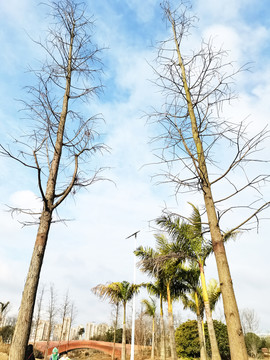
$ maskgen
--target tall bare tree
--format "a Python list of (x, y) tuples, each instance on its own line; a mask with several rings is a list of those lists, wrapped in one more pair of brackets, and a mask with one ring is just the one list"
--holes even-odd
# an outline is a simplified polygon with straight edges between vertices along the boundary
[(60, 307), (61, 321), (61, 327), (59, 341), (58, 347), (59, 346), (62, 340), (66, 340), (70, 331), (70, 323), (68, 317), (68, 316), (70, 313), (70, 309), (71, 303), (70, 305), (69, 291), (67, 290), (64, 297), (62, 305)]
[[(247, 360), (247, 353), (232, 281), (223, 239), (227, 236), (224, 226), (228, 226), (233, 233), (236, 229), (243, 230), (252, 227), (252, 220), (257, 220), (260, 212), (269, 206), (269, 201), (264, 200), (259, 187), (269, 181), (269, 174), (260, 173), (259, 167), (253, 167), (254, 163), (260, 161), (258, 151), (263, 141), (269, 136), (265, 129), (249, 137), (247, 127), (244, 121), (233, 123), (225, 119), (222, 106), (236, 97), (232, 87), (235, 76), (241, 70), (235, 70), (231, 62), (226, 61), (226, 52), (214, 47), (211, 41), (202, 43), (198, 51), (188, 48), (193, 42), (185, 43), (194, 24), (194, 18), (183, 1), (178, 9), (173, 10), (167, 0), (163, 4), (164, 15), (171, 32), (170, 38), (160, 43), (156, 64), (152, 67), (157, 77), (156, 82), (164, 95), (163, 109), (154, 109), (149, 118), (161, 124), (161, 132), (156, 139), (162, 142), (161, 150), (158, 154), (161, 163), (165, 165), (165, 178), (159, 180), (163, 182), (175, 183), (177, 194), (182, 191), (200, 192), (204, 202), (220, 283), (228, 332), (232, 360)], [(235, 221), (239, 219), (239, 223), (232, 226), (222, 224), (229, 212), (233, 212)], [(235, 175), (238, 170), (239, 182), (235, 183)], [(220, 154), (226, 148), (226, 158)], [(223, 189), (223, 194), (218, 197), (219, 189)], [(251, 196), (254, 189), (256, 198)], [(242, 198), (245, 191), (248, 195)]]
[(49, 294), (49, 300), (48, 304), (47, 311), (48, 326), (46, 336), (46, 346), (44, 355), (44, 359), (47, 359), (48, 356), (48, 352), (49, 344), (53, 330), (56, 321), (57, 309), (57, 303), (56, 305), (57, 300), (57, 296), (54, 285), (52, 284), (50, 285)]
[[(86, 9), (83, 3), (77, 3), (72, 0), (58, 0), (48, 4), (53, 24), (48, 30), (48, 36), (44, 42), (35, 42), (45, 53), (45, 59), (40, 69), (33, 71), (37, 79), (37, 85), (28, 87), (28, 100), (23, 102), (27, 115), (32, 122), (31, 131), (28, 138), (17, 139), (16, 144), (21, 147), (18, 156), (8, 147), (1, 145), (0, 150), (1, 154), (10, 157), (36, 173), (38, 186), (43, 206), (34, 223), (38, 225), (37, 234), (30, 265), (22, 297), (18, 319), (10, 351), (10, 360), (23, 360), (25, 350), (29, 337), (37, 289), (44, 256), (51, 224), (59, 220), (53, 217), (54, 212), (65, 200), (70, 193), (75, 194), (79, 188), (89, 186), (101, 178), (100, 169), (94, 162), (91, 172), (89, 164), (95, 152), (103, 152), (106, 148), (103, 144), (97, 142), (97, 123), (103, 118), (99, 115), (84, 115), (85, 101), (100, 91), (102, 87), (99, 76), (101, 71), (100, 50), (93, 42), (93, 19), (86, 16)], [(30, 212), (32, 216), (38, 215)]]
[(40, 290), (39, 293), (36, 304), (36, 314), (34, 322), (35, 329), (34, 330), (34, 336), (33, 345), (35, 346), (37, 335), (38, 329), (40, 325), (41, 315), (42, 306), (44, 293), (45, 291), (45, 285), (43, 285)]

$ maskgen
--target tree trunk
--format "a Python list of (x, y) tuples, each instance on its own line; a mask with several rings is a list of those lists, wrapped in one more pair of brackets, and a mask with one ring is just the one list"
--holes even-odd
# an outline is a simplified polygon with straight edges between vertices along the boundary
[(178, 356), (177, 358), (176, 347), (175, 336), (174, 321), (173, 316), (172, 303), (170, 293), (170, 286), (171, 285), (167, 284), (167, 290), (168, 308), (168, 324), (169, 328), (170, 342), (171, 356), (172, 360), (177, 360)]
[(166, 360), (166, 351), (165, 334), (164, 318), (163, 315), (163, 305), (162, 296), (160, 293), (160, 318), (161, 336), (161, 341), (160, 348), (161, 360)]
[(231, 356), (231, 360), (248, 360), (248, 357), (242, 328), (239, 313), (235, 296), (231, 277), (225, 249), (222, 235), (220, 231), (211, 193), (211, 189), (208, 189), (204, 196), (210, 229), (214, 253), (216, 261), (224, 307), (224, 311), (227, 327), (230, 348)]
[(25, 284), (21, 303), (17, 321), (10, 349), (9, 360), (24, 360), (26, 346), (27, 346), (30, 333), (32, 319), (35, 301), (41, 269), (51, 222), (51, 213), (44, 210), (41, 216), (40, 223), (32, 256), (27, 278)]
[(195, 298), (197, 317), (198, 331), (199, 335), (200, 349), (200, 359), (203, 360), (207, 360), (207, 356), (206, 349), (204, 333), (202, 325), (202, 318), (201, 318), (199, 306), (197, 293), (195, 291)]
[[(183, 86), (184, 88), (188, 112), (190, 118), (192, 134), (197, 153), (197, 161), (193, 160), (195, 163), (195, 167), (201, 182), (204, 199), (212, 241), (213, 249), (215, 255), (222, 295), (229, 340), (231, 360), (248, 360), (248, 357), (242, 329), (231, 277), (222, 235), (219, 226), (212, 194), (210, 181), (209, 181), (203, 146), (199, 134), (196, 118), (192, 101), (190, 91), (186, 77), (185, 67), (183, 63), (180, 49), (176, 33), (175, 23), (170, 12), (169, 15), (169, 19), (172, 25), (174, 35), (174, 39), (178, 56), (178, 63), (181, 70)], [(187, 151), (190, 152), (185, 142), (184, 143)]]
[(207, 356), (205, 344), (203, 332), (202, 325), (202, 321), (200, 316), (197, 316), (197, 321), (199, 337), (200, 347), (200, 359), (203, 360), (207, 360)]
[(152, 331), (152, 341), (151, 356), (151, 360), (154, 360), (154, 356), (155, 344), (155, 319), (153, 316)]
[(123, 309), (124, 307), (123, 312), (123, 326), (122, 341), (122, 345), (121, 360), (126, 360), (126, 305), (124, 302)]
[(203, 265), (199, 263), (202, 288), (203, 298), (205, 310), (205, 312), (208, 328), (209, 337), (211, 348), (211, 355), (212, 360), (221, 360), (221, 357), (219, 351), (215, 333), (212, 316), (209, 302), (206, 284), (204, 273)]
[(116, 313), (114, 327), (114, 332), (113, 345), (112, 360), (116, 359), (115, 358), (115, 352), (116, 336), (117, 324), (118, 320), (119, 304), (117, 301), (116, 308)]

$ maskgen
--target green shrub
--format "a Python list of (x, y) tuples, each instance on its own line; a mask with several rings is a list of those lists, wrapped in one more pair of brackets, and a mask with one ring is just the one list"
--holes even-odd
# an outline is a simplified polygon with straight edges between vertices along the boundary
[[(229, 343), (228, 339), (227, 326), (220, 321), (214, 320), (213, 321), (214, 327), (217, 341), (220, 354), (222, 360), (230, 360), (230, 354)], [(211, 353), (210, 342), (208, 332), (207, 323), (205, 326), (205, 330), (206, 344), (207, 352), (210, 357)]]
[[(185, 357), (189, 359), (193, 359), (200, 358), (200, 347), (198, 329), (196, 320), (189, 320), (182, 324), (177, 328), (176, 333), (176, 345), (177, 353), (179, 357)], [(219, 321), (214, 320), (213, 322), (220, 354), (222, 360), (230, 360), (230, 354), (228, 338), (227, 329), (226, 325)], [(209, 356), (211, 355), (211, 351), (207, 325), (205, 325), (206, 348)]]
[(262, 339), (254, 333), (247, 333), (245, 336), (245, 341), (248, 353), (249, 356), (254, 357), (255, 357), (259, 354), (261, 354), (261, 351), (262, 347), (265, 347), (266, 341)]
[(176, 336), (176, 348), (178, 356), (182, 358), (186, 357), (187, 358), (195, 359), (200, 357), (200, 348), (199, 337), (198, 332), (197, 321), (193, 320), (188, 320), (188, 321), (182, 324), (177, 328), (175, 336)]

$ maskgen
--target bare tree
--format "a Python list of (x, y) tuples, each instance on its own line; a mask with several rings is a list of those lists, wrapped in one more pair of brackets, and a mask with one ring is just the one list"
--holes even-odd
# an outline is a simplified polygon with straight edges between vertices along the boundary
[(79, 188), (88, 186), (101, 179), (102, 168), (96, 168), (96, 161), (92, 166), (93, 171), (89, 170), (89, 163), (95, 152), (102, 152), (107, 149), (103, 144), (97, 142), (98, 132), (98, 122), (102, 119), (101, 115), (85, 116), (82, 112), (86, 107), (84, 101), (99, 93), (102, 87), (99, 76), (101, 71), (100, 50), (92, 41), (93, 27), (93, 19), (86, 16), (84, 3), (77, 3), (72, 0), (59, 0), (50, 2), (48, 6), (54, 24), (48, 29), (48, 36), (44, 42), (34, 42), (44, 50), (46, 57), (40, 69), (32, 70), (37, 80), (37, 85), (28, 87), (28, 100), (23, 102), (27, 115), (31, 121), (31, 132), (28, 137), (17, 138), (16, 143), (20, 148), (17, 155), (8, 147), (0, 145), (1, 154), (13, 159), (36, 173), (38, 186), (43, 206), (39, 214), (23, 209), (13, 209), (34, 216), (33, 221), (24, 222), (24, 225), (37, 224), (38, 228), (30, 265), (22, 297), (18, 319), (10, 351), (10, 360), (23, 360), (26, 346), (28, 341), (39, 279), (51, 224), (59, 220), (52, 216), (70, 194), (75, 194)]
[(243, 331), (245, 335), (250, 332), (254, 333), (258, 330), (259, 326), (259, 320), (254, 310), (252, 309), (245, 308), (245, 309), (240, 310), (240, 314), (243, 330)]
[(73, 301), (70, 306), (70, 311), (69, 315), (70, 317), (70, 324), (68, 336), (68, 343), (70, 339), (70, 331), (73, 323), (76, 317), (77, 313), (77, 309)]
[(0, 302), (0, 327), (3, 326), (4, 321), (6, 316), (9, 309), (10, 302), (5, 302), (7, 303)]
[(55, 320), (57, 313), (57, 303), (56, 305), (57, 298), (57, 294), (56, 294), (54, 285), (50, 285), (50, 289), (49, 300), (47, 311), (48, 319), (48, 326), (46, 335), (47, 335), (45, 352), (44, 355), (44, 359), (47, 359), (48, 353), (49, 344), (53, 330), (55, 324)]
[[(160, 150), (157, 154), (159, 161), (164, 166), (158, 176), (165, 176), (158, 181), (174, 183), (176, 195), (182, 192), (201, 192), (207, 217), (204, 231), (210, 233), (220, 281), (232, 360), (247, 360), (247, 353), (228, 262), (224, 245), (227, 236), (236, 231), (245, 230), (254, 227), (253, 220), (258, 222), (261, 211), (269, 207), (270, 202), (264, 199), (260, 187), (269, 181), (269, 174), (260, 173), (259, 167), (253, 165), (264, 162), (263, 156), (260, 160), (258, 152), (262, 143), (269, 135), (265, 129), (249, 137), (247, 127), (244, 121), (233, 123), (224, 119), (223, 106), (226, 102), (230, 102), (236, 97), (232, 85), (236, 74), (243, 69), (235, 70), (231, 62), (226, 62), (226, 52), (215, 48), (211, 41), (203, 42), (197, 52), (193, 50), (189, 53), (184, 44), (189, 35), (195, 20), (183, 2), (177, 10), (171, 9), (169, 2), (165, 0), (163, 7), (165, 18), (171, 29), (171, 37), (160, 43), (156, 64), (152, 67), (157, 77), (156, 82), (164, 96), (163, 108), (153, 110), (149, 117), (160, 124), (162, 130), (155, 139), (161, 142)], [(224, 229), (226, 215), (233, 213), (234, 219), (240, 223), (227, 227), (231, 229), (229, 233)], [(220, 151), (226, 149), (226, 157), (220, 156)], [(221, 188), (223, 192), (221, 198), (217, 195)], [(238, 183), (235, 182), (235, 174), (238, 174)]]
[(70, 306), (69, 291), (67, 290), (66, 294), (65, 294), (63, 302), (61, 306), (60, 307), (60, 312), (62, 321), (61, 323), (61, 327), (58, 346), (59, 346), (63, 337), (63, 340), (67, 340), (65, 339), (69, 336), (68, 335), (66, 332), (66, 331), (70, 332), (70, 328), (69, 319), (67, 318), (69, 313), (70, 313)]
[(33, 345), (35, 346), (37, 335), (38, 330), (40, 323), (41, 317), (41, 313), (43, 298), (45, 290), (45, 285), (43, 285), (40, 290), (39, 293), (36, 304), (36, 315), (34, 321), (34, 325), (35, 327), (34, 332), (34, 336)]

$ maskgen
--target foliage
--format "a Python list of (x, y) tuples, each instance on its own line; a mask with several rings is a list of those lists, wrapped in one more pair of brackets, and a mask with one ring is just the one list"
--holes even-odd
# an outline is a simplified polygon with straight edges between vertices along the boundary
[[(177, 328), (176, 333), (176, 342), (177, 352), (179, 357), (184, 357), (192, 359), (200, 357), (200, 347), (198, 329), (197, 321), (193, 320), (188, 320), (187, 322), (183, 323)], [(220, 353), (222, 360), (230, 360), (230, 355), (228, 339), (227, 329), (226, 325), (219, 321), (214, 320), (214, 327), (216, 334), (217, 341)], [(205, 329), (206, 345), (208, 353), (210, 357), (210, 344), (207, 326), (206, 324)]]
[(85, 333), (85, 329), (82, 327), (81, 327), (78, 332), (78, 335), (81, 336)]
[[(222, 360), (230, 360), (230, 352), (229, 343), (228, 339), (227, 326), (220, 321), (214, 320), (213, 320), (216, 337), (220, 354)], [(209, 355), (211, 354), (210, 348), (210, 344), (208, 332), (207, 325), (205, 325), (205, 326), (206, 348)]]
[(262, 339), (257, 335), (254, 333), (250, 332), (245, 335), (245, 341), (247, 349), (249, 356), (254, 357), (261, 352), (262, 347), (264, 347), (265, 341)]
[[(106, 332), (105, 334), (99, 335), (92, 338), (92, 340), (104, 341), (109, 342), (113, 342), (114, 340), (114, 330), (113, 328), (109, 328)], [(121, 343), (122, 341), (122, 334), (123, 330), (124, 329), (120, 328), (116, 330), (116, 338), (115, 342), (117, 343)]]
[(199, 358), (200, 356), (200, 347), (198, 329), (197, 325), (197, 321), (193, 320), (189, 320), (186, 322), (181, 324), (176, 330), (176, 347), (177, 353), (179, 357), (195, 358)]
[(14, 331), (14, 326), (10, 325), (5, 325), (7, 326), (3, 326), (0, 330), (0, 337), (2, 337), (2, 341), (5, 343), (9, 343), (11, 342)]

